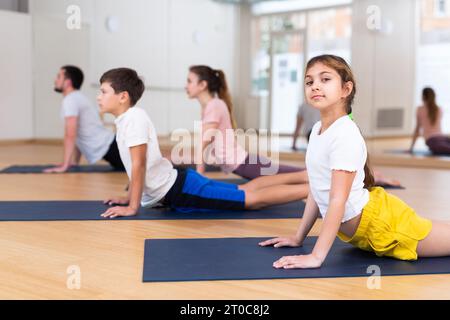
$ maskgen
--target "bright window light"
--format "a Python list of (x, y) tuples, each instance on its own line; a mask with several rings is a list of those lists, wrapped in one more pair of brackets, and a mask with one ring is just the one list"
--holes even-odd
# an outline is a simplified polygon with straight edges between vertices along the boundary
[(252, 6), (252, 13), (255, 15), (259, 15), (275, 13), (303, 10), (334, 6), (351, 4), (353, 0), (291, 0), (287, 1), (269, 1), (257, 3)]

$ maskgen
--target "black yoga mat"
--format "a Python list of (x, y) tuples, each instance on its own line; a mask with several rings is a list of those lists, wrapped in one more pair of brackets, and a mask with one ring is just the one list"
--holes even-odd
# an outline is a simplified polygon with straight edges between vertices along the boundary
[(108, 207), (100, 201), (0, 201), (0, 221), (62, 221), (67, 220), (71, 221), (88, 220), (173, 220), (218, 219), (276, 219), (301, 218), (304, 210), (305, 205), (303, 201), (297, 201), (286, 204), (268, 207), (264, 209), (251, 211), (223, 211), (184, 213), (171, 210), (167, 208), (141, 208), (136, 216), (130, 217), (123, 217), (112, 219), (106, 219), (100, 216)]
[[(56, 166), (54, 165), (18, 165), (16, 166), (11, 166), (4, 169), (0, 171), (0, 173), (7, 174), (35, 174), (44, 173), (43, 170)], [(115, 170), (112, 166), (108, 165), (81, 165), (79, 166), (74, 166), (69, 169), (66, 173), (101, 173), (118, 172), (122, 172), (119, 170)]]
[(374, 253), (363, 251), (336, 239), (325, 261), (319, 269), (273, 269), (273, 262), (284, 256), (310, 254), (318, 237), (308, 237), (301, 248), (285, 248), (259, 247), (258, 243), (269, 238), (235, 238), (213, 239), (165, 239), (145, 240), (143, 275), (143, 282), (230, 280), (273, 279), (307, 278), (365, 277), (373, 275), (372, 266), (378, 267), (381, 276), (435, 274), (450, 274), (450, 257), (438, 258), (423, 258), (413, 262), (377, 257)]

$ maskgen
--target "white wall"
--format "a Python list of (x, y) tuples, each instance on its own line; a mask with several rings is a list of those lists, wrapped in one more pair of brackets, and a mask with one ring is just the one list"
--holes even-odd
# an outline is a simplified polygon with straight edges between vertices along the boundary
[[(111, 68), (120, 67), (134, 67), (143, 77), (147, 86), (147, 90), (138, 105), (148, 111), (160, 135), (167, 134), (178, 127), (193, 129), (195, 120), (200, 119), (200, 108), (197, 102), (188, 100), (183, 88), (190, 64), (208, 64), (215, 68), (222, 68), (226, 73), (233, 96), (238, 87), (237, 74), (239, 44), (237, 40), (239, 32), (237, 21), (239, 17), (239, 7), (217, 3), (209, 0), (134, 0), (130, 1), (116, 0), (31, 0), (30, 7), (31, 14), (39, 19), (38, 26), (34, 33), (37, 50), (34, 55), (36, 63), (41, 65), (34, 78), (42, 84), (39, 92), (49, 86), (50, 72), (53, 80), (55, 66), (61, 63), (61, 57), (66, 58), (64, 63), (70, 63), (82, 66), (86, 74), (84, 89), (93, 100), (98, 89), (98, 80), (102, 73)], [(59, 107), (58, 97), (47, 89), (46, 93), (36, 97), (36, 108), (42, 116), (37, 121), (38, 134), (40, 138), (60, 136), (61, 132), (57, 111)], [(62, 28), (56, 26), (57, 21), (63, 22), (69, 16), (66, 12), (67, 7), (74, 4), (80, 6), (84, 32), (77, 32), (65, 30), (52, 30), (44, 21), (53, 21), (55, 29)], [(106, 19), (113, 16), (120, 22), (117, 32), (109, 32), (106, 28)], [(51, 46), (51, 37), (55, 38), (53, 45), (62, 44), (62, 48), (44, 51), (44, 47)], [(65, 53), (61, 52), (70, 45), (73, 47)], [(199, 41), (194, 41), (195, 34)], [(112, 117), (105, 117), (109, 122)]]
[[(354, 2), (353, 9), (352, 66), (356, 77), (358, 89), (357, 97), (355, 101), (354, 113), (359, 125), (366, 136), (402, 135), (411, 133), (414, 99), (415, 69), (415, 30), (416, 26), (415, 15), (415, 1), (409, 0), (359, 0)], [(376, 129), (377, 110), (388, 108), (400, 108), (404, 109), (403, 129)], [(367, 8), (374, 5), (380, 8), (383, 29), (387, 30), (384, 26), (388, 23), (392, 24), (392, 33), (372, 31), (367, 26), (368, 17)]]
[(7, 10), (14, 11), (18, 11), (19, 7), (18, 1), (16, 0), (3, 0), (1, 1), (0, 2), (0, 10)]
[[(33, 18), (33, 28), (34, 44), (33, 48), (34, 66), (33, 82), (35, 117), (34, 121), (36, 138), (61, 138), (63, 134), (63, 122), (60, 116), (60, 109), (62, 98), (61, 94), (54, 92), (54, 81), (57, 73), (62, 65), (72, 64), (78, 66), (83, 70), (89, 71), (89, 27), (84, 24), (80, 30), (70, 30), (66, 28), (66, 20), (51, 16), (45, 16), (35, 15)], [(86, 81), (82, 88), (83, 92), (92, 97), (89, 85)]]
[(0, 81), (0, 140), (17, 139), (29, 139), (33, 137), (33, 118), (32, 95), (32, 69), (31, 46), (32, 41), (31, 32), (31, 17), (25, 14), (4, 11), (0, 11), (0, 38), (1, 42), (0, 57), (0, 68), (1, 72)]

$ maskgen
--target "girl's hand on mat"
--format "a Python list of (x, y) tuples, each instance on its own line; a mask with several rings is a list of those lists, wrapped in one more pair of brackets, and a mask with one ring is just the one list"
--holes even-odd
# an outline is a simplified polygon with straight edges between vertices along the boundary
[(300, 240), (296, 237), (277, 237), (279, 238), (275, 238), (261, 242), (258, 244), (261, 246), (269, 246), (273, 245), (275, 248), (282, 247), (298, 247), (302, 244)]
[(286, 269), (303, 268), (303, 269), (310, 268), (321, 268), (322, 261), (310, 253), (309, 255), (287, 256), (281, 258), (273, 263), (273, 267), (278, 269), (282, 268)]
[(129, 199), (125, 197), (119, 197), (115, 198), (111, 198), (104, 201), (103, 203), (110, 206), (119, 205), (128, 205), (129, 203)]
[(120, 217), (133, 216), (137, 214), (137, 210), (129, 206), (125, 207), (124, 206), (120, 207), (112, 207), (102, 214), (101, 216), (105, 218), (113, 218)]

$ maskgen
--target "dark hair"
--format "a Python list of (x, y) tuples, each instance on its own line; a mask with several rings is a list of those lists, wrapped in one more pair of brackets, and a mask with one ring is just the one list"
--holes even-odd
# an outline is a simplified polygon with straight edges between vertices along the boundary
[(83, 83), (84, 77), (84, 75), (81, 69), (75, 66), (67, 65), (60, 68), (64, 70), (65, 78), (71, 80), (73, 88), (77, 90), (79, 90), (81, 87)]
[(208, 91), (212, 94), (217, 94), (219, 98), (223, 100), (227, 106), (229, 113), (233, 129), (237, 128), (236, 122), (233, 113), (233, 106), (226, 79), (224, 72), (221, 70), (215, 70), (208, 66), (202, 65), (197, 65), (189, 67), (189, 71), (197, 75), (200, 81), (206, 81)]
[[(356, 87), (355, 78), (352, 71), (350, 67), (344, 59), (338, 56), (332, 55), (321, 55), (311, 59), (307, 64), (305, 71), (305, 74), (312, 67), (317, 63), (321, 63), (332, 69), (336, 71), (340, 77), (343, 85), (347, 82), (353, 82), (353, 87), (352, 91), (346, 99), (346, 110), (347, 114), (352, 114), (352, 106), (356, 92)], [(370, 189), (375, 186), (375, 180), (372, 172), (369, 165), (369, 155), (367, 155), (367, 159), (364, 168), (365, 177), (364, 182), (364, 186), (366, 189)]]
[(436, 103), (436, 95), (433, 89), (429, 87), (427, 87), (423, 89), (422, 94), (422, 98), (428, 113), (428, 116), (433, 126), (436, 123), (438, 116), (439, 107)]
[(346, 108), (347, 114), (352, 114), (352, 106), (356, 92), (356, 87), (355, 78), (352, 71), (350, 67), (344, 59), (338, 56), (332, 55), (321, 55), (313, 58), (309, 61), (306, 67), (306, 70), (310, 69), (314, 65), (317, 63), (321, 63), (335, 70), (339, 75), (343, 83), (349, 82), (353, 82), (353, 87), (352, 91), (346, 99)]
[(131, 107), (135, 105), (139, 100), (142, 96), (145, 89), (144, 83), (135, 70), (127, 68), (117, 68), (108, 71), (104, 73), (100, 79), (100, 84), (106, 82), (110, 83), (111, 87), (113, 88), (115, 93), (126, 92), (129, 94)]

